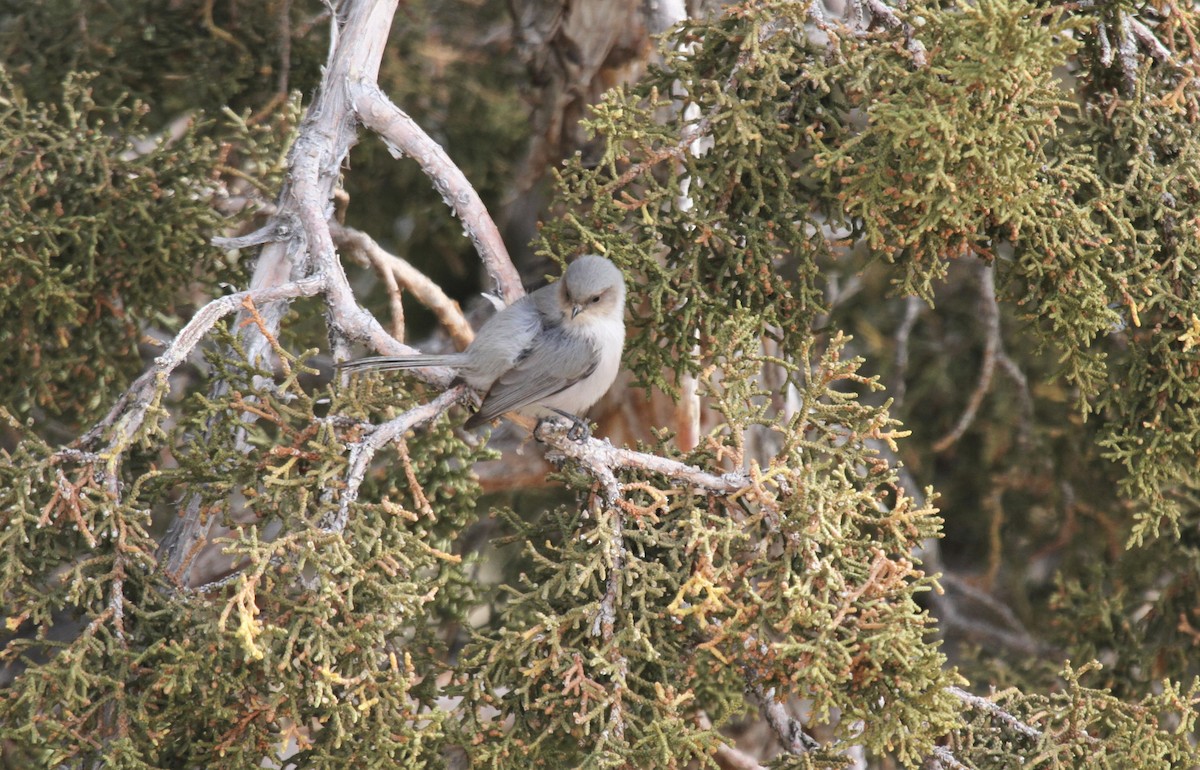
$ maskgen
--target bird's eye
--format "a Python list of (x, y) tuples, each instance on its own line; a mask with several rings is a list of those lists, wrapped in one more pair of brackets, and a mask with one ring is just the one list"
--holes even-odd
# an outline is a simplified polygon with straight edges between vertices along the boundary
[(599, 295), (598, 295), (591, 297), (591, 301), (593, 304), (599, 302), (601, 298)]

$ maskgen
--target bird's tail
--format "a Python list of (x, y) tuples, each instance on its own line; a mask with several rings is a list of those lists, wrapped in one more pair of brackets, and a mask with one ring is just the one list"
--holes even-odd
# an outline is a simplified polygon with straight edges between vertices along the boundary
[(342, 371), (350, 372), (370, 370), (383, 371), (432, 367), (447, 367), (458, 368), (462, 363), (461, 357), (457, 354), (440, 355), (374, 356), (337, 363), (337, 368)]

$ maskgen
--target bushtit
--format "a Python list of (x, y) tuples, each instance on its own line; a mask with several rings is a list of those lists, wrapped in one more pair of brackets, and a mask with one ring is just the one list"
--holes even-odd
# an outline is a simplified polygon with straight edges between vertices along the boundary
[(513, 410), (540, 418), (556, 413), (573, 420), (572, 438), (586, 434), (586, 425), (576, 416), (594, 404), (610, 387), (618, 372), (625, 335), (623, 319), (625, 288), (623, 275), (610, 260), (596, 255), (585, 255), (572, 262), (559, 281), (526, 295), (488, 320), (463, 352), (445, 355), (386, 356), (364, 358), (339, 365), (344, 370), (389, 370), (441, 366), (456, 370), (458, 379), (484, 395), (480, 408), (465, 424), (473, 429)]

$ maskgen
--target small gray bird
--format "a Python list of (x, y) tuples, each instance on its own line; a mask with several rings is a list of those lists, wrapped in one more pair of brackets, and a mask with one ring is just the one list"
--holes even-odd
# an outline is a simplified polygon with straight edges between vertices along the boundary
[(364, 358), (340, 364), (341, 370), (390, 370), (440, 366), (454, 369), (459, 379), (485, 396), (479, 409), (466, 423), (467, 428), (476, 428), (512, 410), (540, 418), (556, 413), (573, 420), (572, 438), (586, 435), (586, 425), (577, 416), (591, 406), (609, 389), (618, 372), (625, 335), (623, 317), (625, 293), (624, 275), (609, 259), (595, 255), (584, 255), (571, 263), (560, 280), (526, 295), (488, 320), (463, 352), (445, 355), (385, 356)]

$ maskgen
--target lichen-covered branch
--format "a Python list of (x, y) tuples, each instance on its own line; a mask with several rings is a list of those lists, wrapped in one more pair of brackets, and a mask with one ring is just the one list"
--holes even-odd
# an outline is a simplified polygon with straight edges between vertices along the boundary
[(716, 475), (696, 467), (665, 457), (614, 446), (609, 441), (592, 438), (577, 442), (567, 436), (568, 426), (547, 422), (539, 430), (539, 437), (551, 446), (557, 456), (574, 460), (599, 482), (608, 501), (613, 502), (621, 495), (621, 487), (614, 472), (623, 469), (634, 469), (653, 473), (718, 494), (729, 494), (743, 490), (750, 485), (749, 476), (739, 472)]

